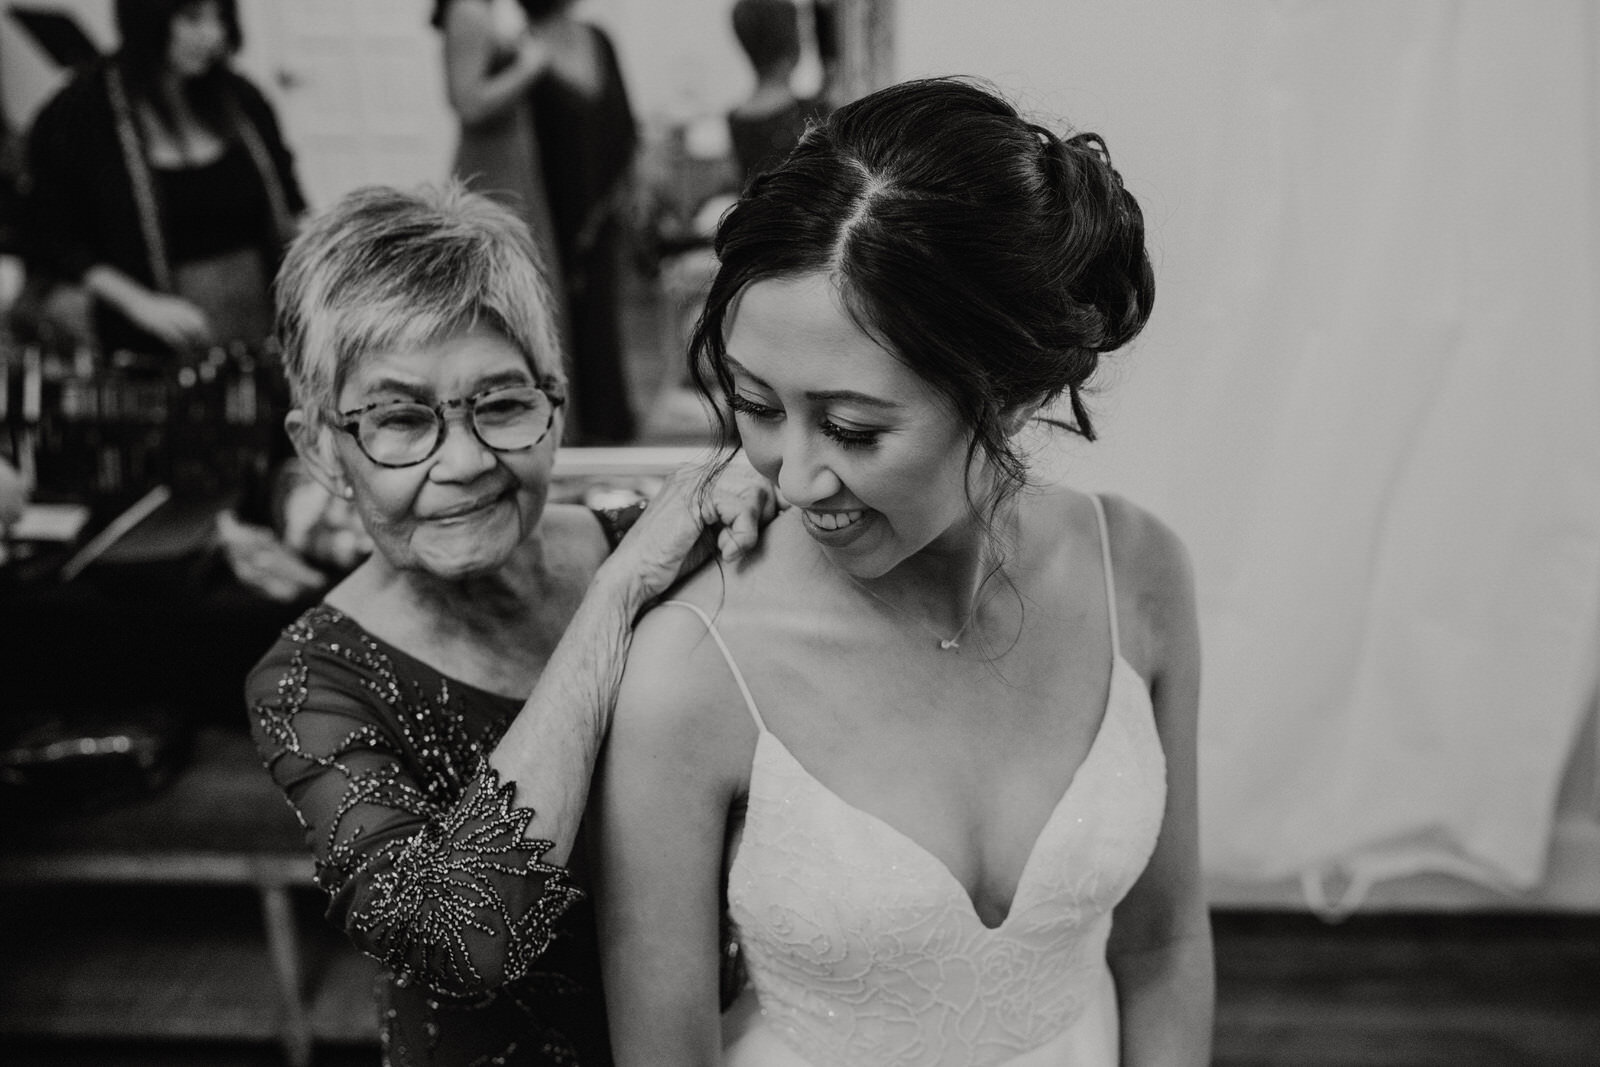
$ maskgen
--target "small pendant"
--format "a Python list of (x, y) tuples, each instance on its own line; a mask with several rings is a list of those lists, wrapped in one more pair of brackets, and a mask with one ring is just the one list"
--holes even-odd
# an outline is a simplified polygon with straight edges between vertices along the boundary
[(940, 639), (940, 646), (941, 650), (957, 650), (961, 647), (955, 638), (949, 639)]

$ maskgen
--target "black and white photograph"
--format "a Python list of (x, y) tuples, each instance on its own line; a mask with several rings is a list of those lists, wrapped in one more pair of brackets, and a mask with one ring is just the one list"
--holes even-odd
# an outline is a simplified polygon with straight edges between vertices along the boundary
[(0, 0), (0, 1062), (42, 1067), (1600, 1067), (1600, 4), (1557, 0)]

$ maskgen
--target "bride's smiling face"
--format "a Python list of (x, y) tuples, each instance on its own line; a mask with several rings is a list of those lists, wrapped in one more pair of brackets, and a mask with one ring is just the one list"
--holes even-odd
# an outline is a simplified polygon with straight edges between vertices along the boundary
[(972, 432), (930, 384), (868, 335), (851, 318), (832, 279), (820, 273), (756, 281), (741, 294), (732, 310), (725, 352), (734, 387), (728, 397), (748, 458), (799, 512), (805, 529), (839, 566), (858, 578), (874, 578), (970, 524), (969, 459)]

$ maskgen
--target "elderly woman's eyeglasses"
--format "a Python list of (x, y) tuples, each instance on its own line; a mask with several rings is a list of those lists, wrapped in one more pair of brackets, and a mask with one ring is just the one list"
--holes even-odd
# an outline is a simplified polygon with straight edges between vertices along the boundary
[(552, 427), (556, 410), (565, 402), (565, 396), (547, 386), (520, 385), (496, 387), (469, 396), (444, 400), (432, 405), (411, 401), (382, 401), (349, 411), (336, 413), (335, 427), (351, 435), (367, 458), (381, 467), (400, 468), (421, 464), (438, 452), (448, 431), (446, 411), (464, 406), (472, 432), (486, 448), (500, 453), (528, 450), (542, 441)]

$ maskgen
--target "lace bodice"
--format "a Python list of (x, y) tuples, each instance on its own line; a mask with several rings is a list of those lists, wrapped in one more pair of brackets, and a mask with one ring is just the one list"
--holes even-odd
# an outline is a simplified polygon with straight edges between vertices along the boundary
[(938, 859), (886, 823), (847, 804), (809, 774), (774, 735), (762, 730), (754, 759), (744, 833), (729, 873), (728, 904), (765, 1022), (811, 1063), (868, 1067), (1000, 1064), (1048, 1043), (1073, 1025), (1101, 992), (1111, 911), (1142, 870), (1155, 844), (1165, 793), (1164, 765), (1144, 685), (1119, 656), (1104, 720), (1093, 747), (1044, 827), (1025, 866), (1010, 911), (998, 928), (984, 927), (960, 883)]
[(1091, 747), (1040, 833), (1022, 871), (1011, 908), (999, 927), (985, 927), (962, 884), (940, 860), (887, 822), (850, 805), (811, 775), (764, 724), (745, 683), (713, 624), (700, 613), (725, 655), (759, 729), (750, 776), (745, 821), (728, 874), (727, 900), (759, 1011), (752, 1022), (734, 1024), (726, 1062), (737, 1067), (979, 1067), (1052, 1063), (1109, 1067), (1117, 1058), (1115, 991), (1104, 954), (1114, 908), (1141, 874), (1156, 844), (1166, 799), (1165, 763), (1146, 683), (1120, 653), (1107, 554), (1113, 654), (1107, 703)]

